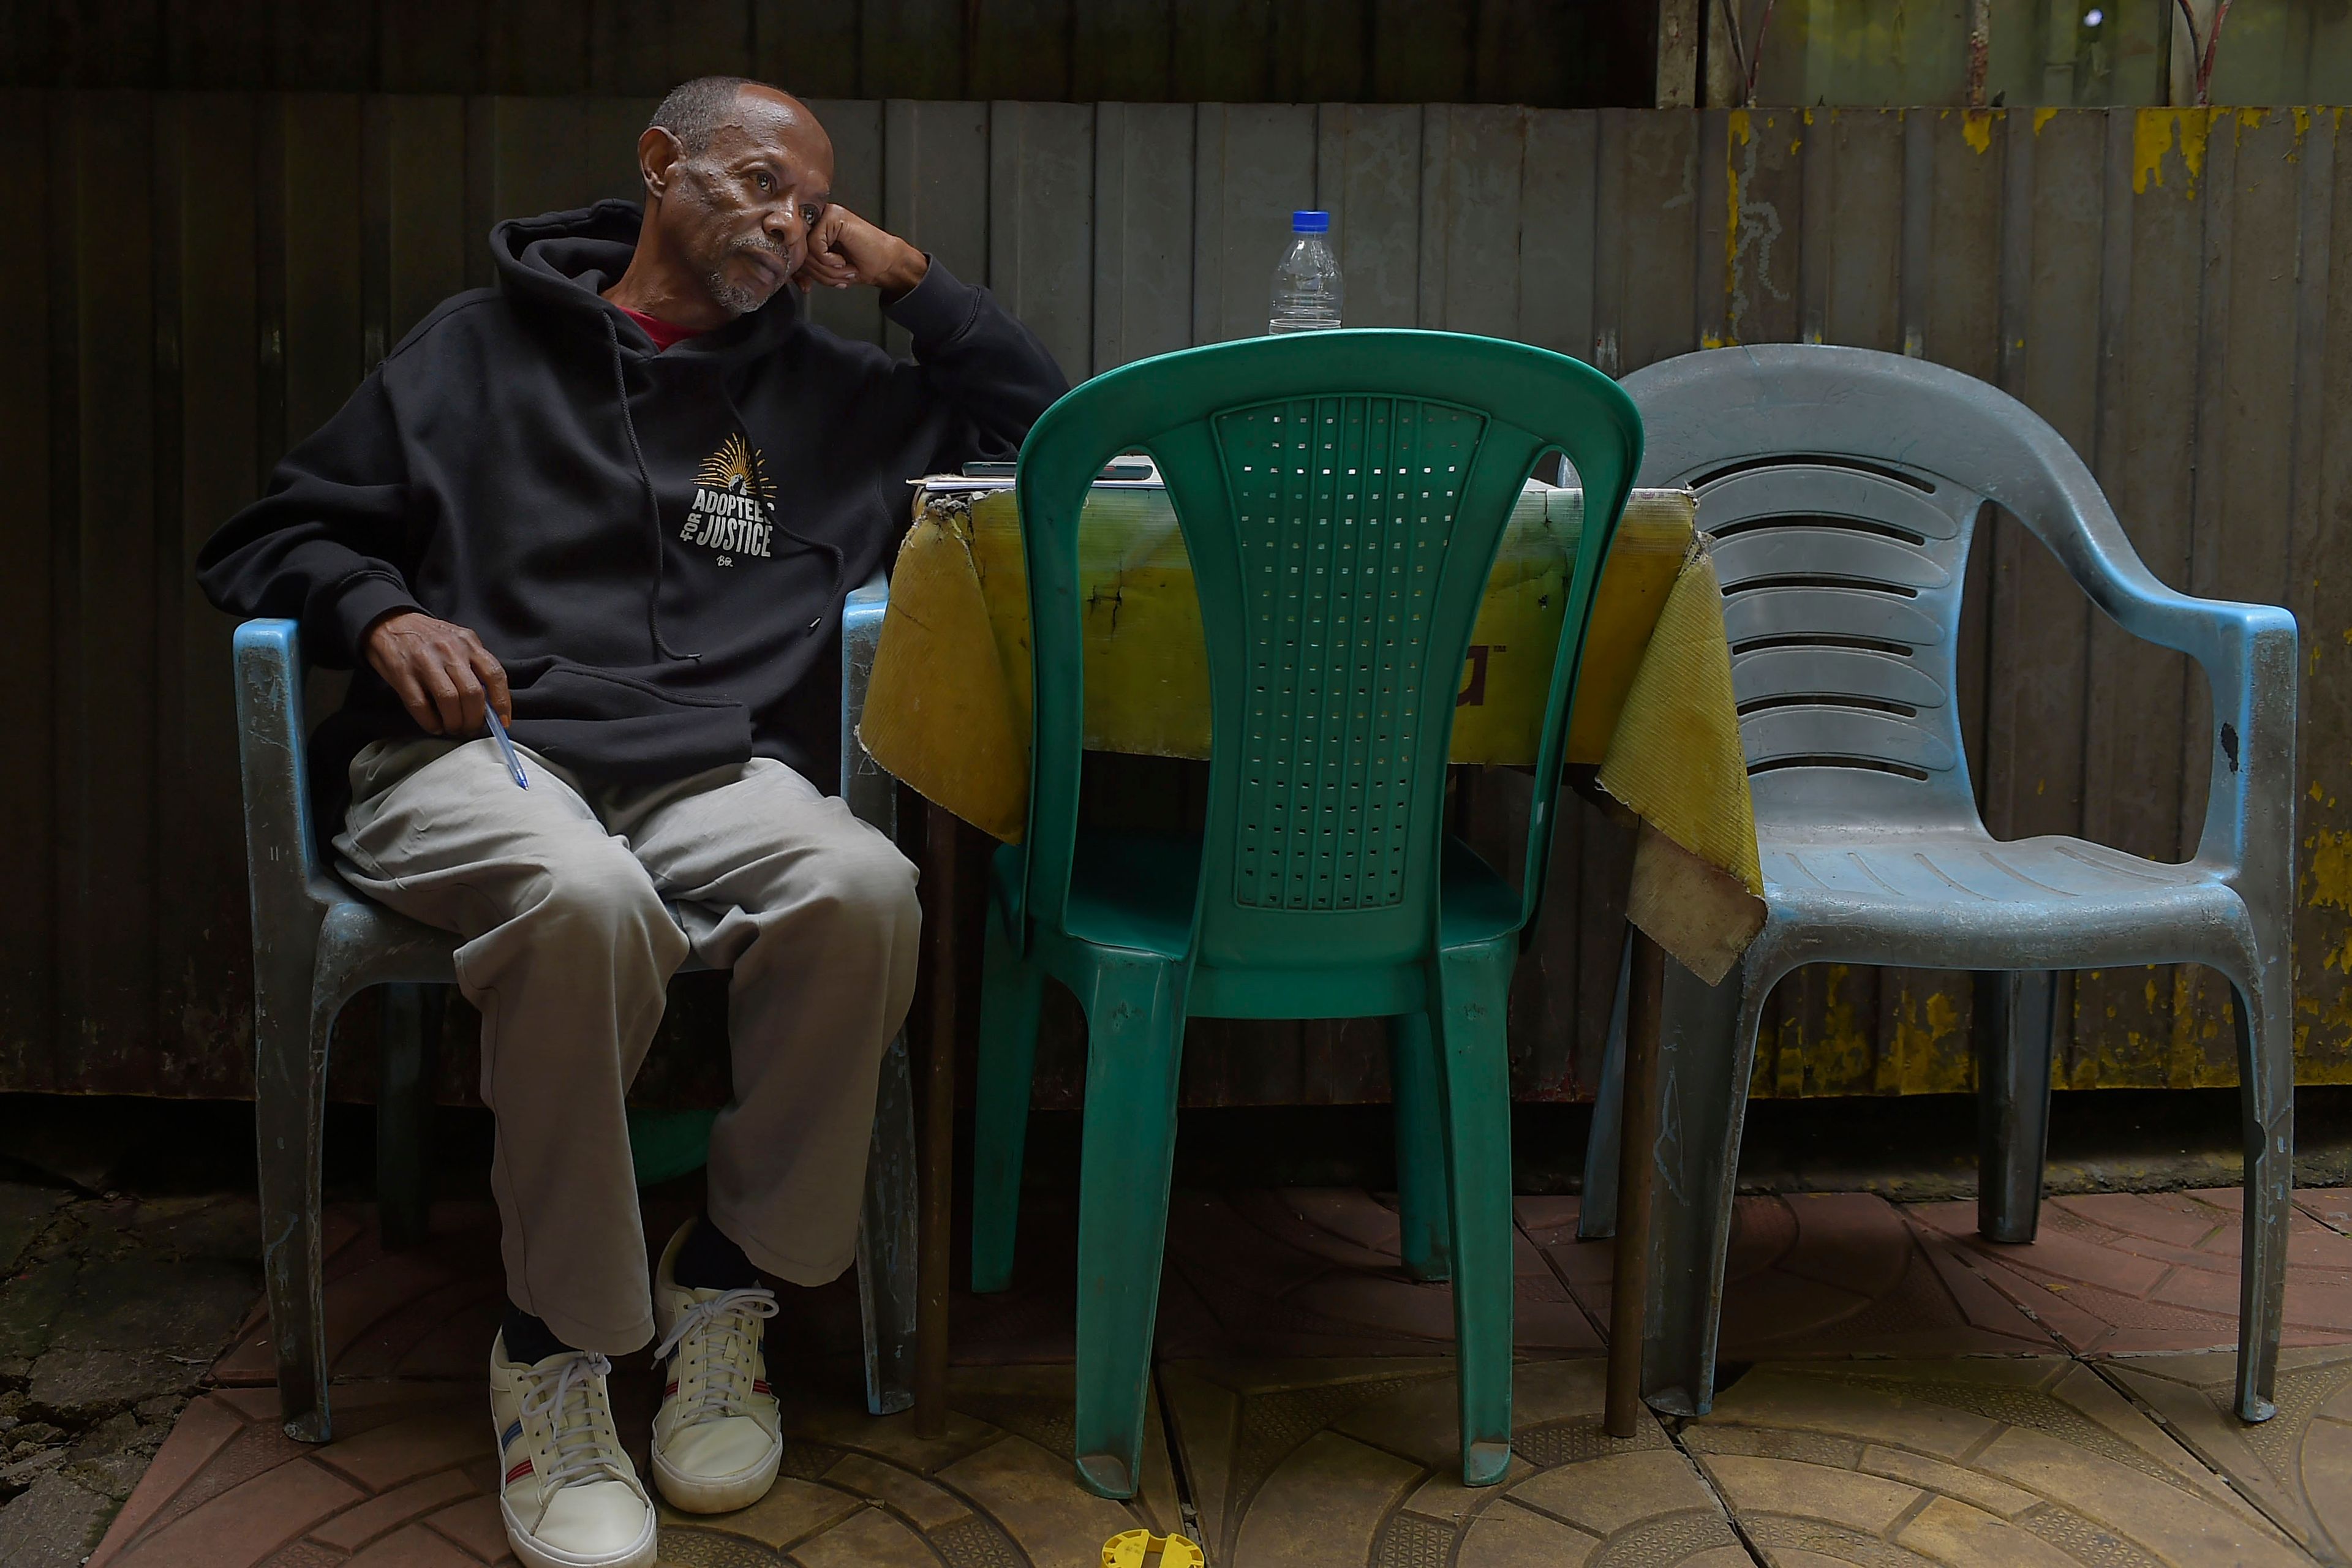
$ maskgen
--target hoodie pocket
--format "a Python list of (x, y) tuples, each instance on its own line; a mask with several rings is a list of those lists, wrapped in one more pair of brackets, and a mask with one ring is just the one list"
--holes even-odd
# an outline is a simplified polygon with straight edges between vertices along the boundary
[(749, 709), (730, 698), (679, 692), (648, 682), (552, 658), (522, 660), (507, 667), (514, 710), (513, 737), (561, 764), (613, 782), (650, 783), (742, 762), (751, 756), (752, 731)]

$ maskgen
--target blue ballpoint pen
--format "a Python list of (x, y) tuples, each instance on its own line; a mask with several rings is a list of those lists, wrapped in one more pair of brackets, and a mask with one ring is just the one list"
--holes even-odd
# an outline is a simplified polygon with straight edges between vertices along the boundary
[(486, 707), (485, 713), (490, 733), (500, 750), (506, 765), (518, 786), (526, 789), (530, 788), (530, 782), (515, 749), (495, 710)]

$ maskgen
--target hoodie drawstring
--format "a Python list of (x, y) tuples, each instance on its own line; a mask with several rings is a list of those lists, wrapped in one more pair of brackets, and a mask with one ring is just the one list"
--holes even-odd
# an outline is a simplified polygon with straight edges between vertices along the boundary
[(602, 315), (614, 369), (620, 414), (646, 504), (655, 556), (653, 578), (647, 604), (648, 631), (656, 655), (673, 659), (699, 661), (701, 654), (671, 649), (663, 637), (658, 620), (658, 600), (664, 578), (667, 547), (663, 533), (657, 498), (630, 412), (624, 358), (611, 314)]

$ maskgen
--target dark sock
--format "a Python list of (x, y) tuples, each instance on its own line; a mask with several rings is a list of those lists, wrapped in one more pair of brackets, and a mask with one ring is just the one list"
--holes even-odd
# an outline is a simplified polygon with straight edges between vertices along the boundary
[(727, 1289), (754, 1288), (761, 1283), (759, 1272), (740, 1248), (714, 1225), (706, 1213), (698, 1216), (675, 1260), (674, 1276), (677, 1285), (696, 1289)]
[(562, 1342), (541, 1319), (525, 1312), (510, 1301), (507, 1305), (502, 1325), (502, 1335), (507, 1356), (509, 1361), (530, 1365), (559, 1353), (576, 1349)]

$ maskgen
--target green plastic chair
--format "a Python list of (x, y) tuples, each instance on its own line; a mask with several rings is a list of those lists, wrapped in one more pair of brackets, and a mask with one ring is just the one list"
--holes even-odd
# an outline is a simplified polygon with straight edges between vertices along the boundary
[[(1541, 455), (1564, 451), (1583, 484), (1586, 505), (1541, 738), (1538, 778), (1557, 780), (1594, 586), (1641, 458), (1641, 423), (1633, 405), (1604, 375), (1559, 353), (1482, 337), (1412, 331), (1344, 331), (1207, 346), (1139, 362), (1085, 383), (1049, 409), (1028, 436), (1017, 470), (1032, 617), (1034, 732), (1027, 837), (997, 852), (986, 943), (975, 1153), (973, 1285), (985, 1292), (1010, 1283), (1041, 987), (1049, 974), (1076, 993), (1088, 1021), (1078, 1269), (1076, 1458), (1083, 1484), (1107, 1498), (1135, 1494), (1171, 1173), (1181, 1037), (1186, 1017), (1391, 1017), (1406, 1263), (1423, 1278), (1454, 1278), (1465, 1482), (1493, 1484), (1509, 1464), (1513, 1273), (1506, 1003), (1518, 939), (1539, 905), (1553, 827), (1553, 789), (1536, 790), (1519, 892), (1441, 826), (1451, 723), (1473, 626), (1513, 504)], [(1208, 651), (1213, 737), (1204, 829), (1198, 837), (1118, 834), (1079, 827), (1083, 706), (1077, 525), (1090, 483), (1111, 456), (1141, 449), (1157, 458), (1192, 563)]]

